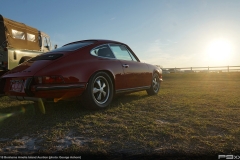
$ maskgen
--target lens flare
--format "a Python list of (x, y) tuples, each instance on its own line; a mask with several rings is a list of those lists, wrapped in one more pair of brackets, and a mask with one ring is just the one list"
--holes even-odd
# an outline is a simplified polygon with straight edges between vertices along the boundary
[(46, 113), (44, 104), (42, 99), (40, 97), (37, 102), (38, 107), (40, 111), (44, 114)]
[(14, 115), (14, 113), (8, 113), (4, 114), (0, 113), (0, 122)]
[[(15, 116), (15, 115), (24, 114), (26, 113), (26, 108), (24, 107), (20, 107), (22, 108), (18, 111), (10, 113), (0, 113), (0, 122), (1, 122), (8, 118)], [(42, 99), (40, 98), (39, 98), (36, 104), (37, 106), (35, 107), (38, 107), (41, 113), (45, 114), (46, 113), (44, 104)], [(32, 106), (31, 104), (30, 106)]]
[(1, 122), (8, 118), (16, 115), (23, 114), (27, 111), (26, 110), (23, 106), (20, 111), (18, 111), (11, 113), (0, 113), (0, 122)]

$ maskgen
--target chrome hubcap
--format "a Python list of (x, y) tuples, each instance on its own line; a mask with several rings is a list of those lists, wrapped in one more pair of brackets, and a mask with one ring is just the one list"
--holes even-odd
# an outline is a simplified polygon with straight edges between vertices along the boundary
[(104, 78), (106, 77), (100, 76), (96, 78), (94, 82), (93, 87), (92, 93), (95, 101), (100, 104), (104, 104), (108, 99), (109, 97), (109, 86), (108, 81)]
[(155, 93), (158, 92), (159, 88), (159, 82), (157, 78), (158, 77), (154, 77), (152, 83), (153, 81), (153, 89)]

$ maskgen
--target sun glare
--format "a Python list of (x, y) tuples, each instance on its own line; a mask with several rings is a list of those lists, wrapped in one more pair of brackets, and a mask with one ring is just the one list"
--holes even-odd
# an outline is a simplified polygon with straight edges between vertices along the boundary
[(223, 61), (229, 58), (232, 50), (231, 44), (226, 40), (222, 39), (218, 39), (214, 41), (209, 45), (207, 53), (210, 60), (213, 61), (220, 62), (218, 61)]

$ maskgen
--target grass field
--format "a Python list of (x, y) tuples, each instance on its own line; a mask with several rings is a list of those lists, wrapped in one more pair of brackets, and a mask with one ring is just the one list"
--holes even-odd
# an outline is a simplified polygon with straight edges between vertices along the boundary
[(116, 97), (110, 107), (105, 110), (95, 111), (91, 111), (84, 109), (80, 102), (60, 102), (47, 105), (47, 113), (44, 115), (39, 115), (35, 116), (34, 111), (33, 103), (29, 101), (18, 101), (12, 100), (7, 97), (0, 98), (0, 154), (44, 154), (95, 154), (109, 155), (113, 157), (117, 156), (121, 158), (125, 158), (133, 156), (149, 155), (166, 156), (194, 156), (199, 157), (209, 155), (215, 156), (216, 160), (218, 154), (240, 154), (240, 73), (194, 73), (192, 74), (167, 74), (163, 76), (164, 81), (161, 85), (161, 90), (157, 96), (147, 96), (145, 91), (130, 94)]

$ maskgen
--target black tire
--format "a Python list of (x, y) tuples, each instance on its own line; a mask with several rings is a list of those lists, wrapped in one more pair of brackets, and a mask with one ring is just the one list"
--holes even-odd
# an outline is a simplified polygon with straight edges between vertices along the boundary
[(113, 85), (112, 81), (110, 77), (107, 73), (103, 72), (97, 72), (99, 73), (95, 73), (90, 79), (86, 90), (83, 95), (84, 99), (84, 106), (90, 109), (102, 109), (107, 108), (112, 101), (113, 97)]
[(157, 95), (160, 89), (160, 84), (161, 84), (159, 80), (159, 75), (156, 73), (153, 74), (152, 83), (150, 89), (146, 90), (149, 96), (150, 95)]
[(28, 61), (27, 60), (32, 58), (33, 57), (29, 57), (25, 56), (27, 57), (22, 57), (19, 62), (19, 64), (23, 63), (24, 61)]

